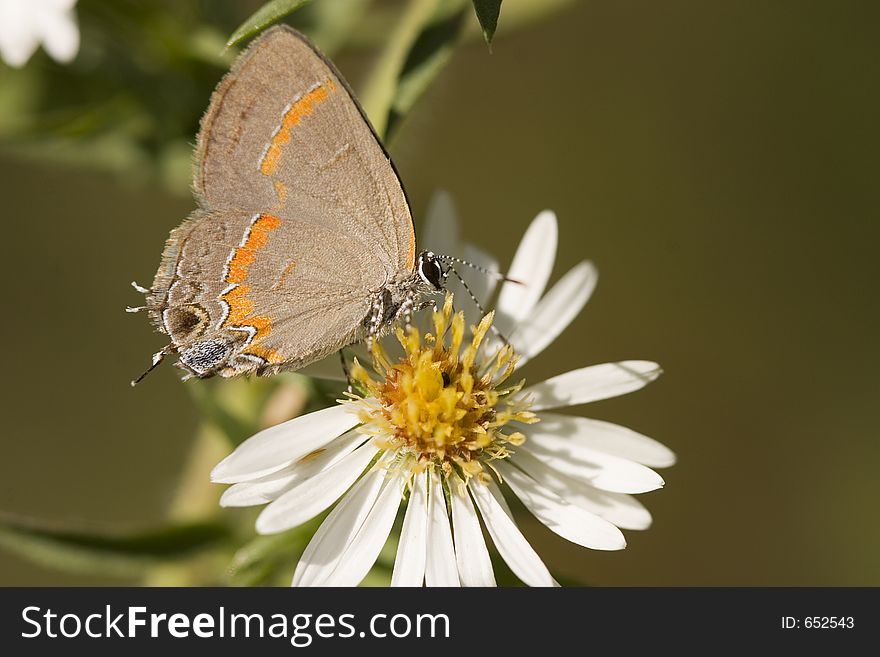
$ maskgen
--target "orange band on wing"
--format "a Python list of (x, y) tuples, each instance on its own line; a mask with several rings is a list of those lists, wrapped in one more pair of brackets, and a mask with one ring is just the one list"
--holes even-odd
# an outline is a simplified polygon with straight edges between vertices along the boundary
[(336, 90), (336, 85), (330, 78), (323, 83), (297, 100), (284, 115), (279, 129), (270, 143), (260, 165), (260, 172), (268, 176), (274, 174), (277, 168), (284, 146), (289, 142), (291, 131), (303, 118), (312, 114), (316, 106), (327, 100), (330, 94)]
[(414, 229), (411, 218), (409, 222), (410, 232), (410, 237), (408, 253), (407, 266), (406, 270), (411, 272), (414, 269), (416, 256), (416, 242)]
[(220, 297), (228, 305), (229, 311), (223, 326), (252, 326), (255, 330), (250, 346), (242, 352), (254, 354), (272, 363), (280, 363), (284, 359), (273, 350), (259, 348), (254, 344), (271, 333), (272, 324), (271, 319), (264, 315), (253, 315), (255, 304), (248, 296), (251, 287), (245, 283), (258, 251), (268, 245), (269, 234), (281, 225), (281, 220), (277, 217), (266, 214), (260, 214), (250, 227), (247, 239), (234, 251), (228, 263), (225, 282), (235, 285)]
[(256, 356), (271, 364), (280, 364), (285, 361), (284, 357), (275, 350), (252, 344), (241, 353), (251, 354)]
[(282, 182), (277, 180), (274, 182), (274, 186), (278, 200), (278, 209), (283, 209), (286, 203), (288, 192), (286, 185)]
[(250, 267), (256, 259), (256, 252), (268, 245), (269, 233), (281, 226), (281, 220), (273, 215), (261, 214), (251, 225), (249, 235), (243, 244), (236, 249), (233, 256), (229, 262), (225, 282), (230, 283), (243, 283), (247, 277)]

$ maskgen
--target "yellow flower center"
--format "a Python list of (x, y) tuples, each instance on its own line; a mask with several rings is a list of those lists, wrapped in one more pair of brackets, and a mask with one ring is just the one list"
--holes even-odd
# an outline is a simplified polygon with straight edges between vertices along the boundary
[(395, 331), (405, 354), (393, 364), (386, 350), (375, 340), (372, 351), (376, 379), (355, 360), (351, 376), (366, 394), (353, 400), (360, 407), (361, 431), (374, 437), (383, 448), (396, 451), (407, 465), (418, 471), (430, 466), (440, 468), (448, 476), (454, 471), (466, 479), (483, 473), (493, 460), (510, 456), (509, 446), (521, 444), (526, 438), (518, 431), (508, 432), (505, 426), (514, 421), (528, 423), (537, 422), (536, 416), (528, 410), (528, 401), (513, 398), (522, 387), (522, 383), (504, 388), (499, 387), (515, 370), (516, 359), (510, 345), (503, 346), (494, 356), (481, 359), (481, 346), (492, 322), (492, 312), (471, 330), (471, 340), (465, 344), (465, 320), (462, 312), (452, 313), (452, 295), (447, 295), (443, 308), (433, 312), (434, 333), (422, 334), (417, 328)]

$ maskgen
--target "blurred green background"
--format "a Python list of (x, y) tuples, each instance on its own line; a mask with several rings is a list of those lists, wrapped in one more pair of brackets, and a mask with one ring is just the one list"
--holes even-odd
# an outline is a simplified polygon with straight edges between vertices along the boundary
[[(659, 381), (638, 393), (578, 410), (652, 435), (677, 451), (679, 464), (663, 472), (667, 488), (641, 497), (655, 517), (647, 532), (628, 532), (625, 552), (591, 552), (568, 543), (523, 516), (524, 530), (554, 572), (595, 585), (880, 585), (878, 374), (880, 370), (878, 123), (880, 112), (880, 4), (863, 2), (582, 1), (521, 29), (505, 29), (505, 2), (491, 54), (479, 39), (466, 39), (435, 83), (400, 126), (391, 149), (419, 220), (434, 189), (445, 188), (457, 199), (464, 236), (508, 262), (524, 229), (539, 210), (550, 206), (560, 217), (560, 244), (555, 279), (584, 257), (597, 263), (601, 282), (585, 312), (525, 373), (531, 382), (578, 365), (632, 358), (656, 359), (666, 371)], [(0, 68), (0, 183), (5, 231), (2, 342), (3, 457), (0, 461), (0, 511), (108, 532), (162, 525), (191, 451), (199, 417), (191, 396), (171, 366), (161, 368), (134, 390), (128, 384), (162, 343), (145, 319), (122, 311), (140, 301), (128, 281), (150, 282), (167, 233), (194, 207), (186, 188), (187, 149), (211, 89), (223, 73), (222, 40), (260, 4), (239, 2), (118, 3), (130, 14), (106, 12), (117, 31), (108, 37), (86, 20), (102, 3), (82, 1), (80, 58), (68, 69), (39, 54), (27, 65), (41, 72), (42, 87), (34, 90), (33, 73)], [(135, 579), (52, 570), (0, 550), (0, 585), (132, 583)], [(364, 45), (335, 53), (337, 64), (358, 89), (373, 52)], [(35, 93), (48, 108), (39, 121), (20, 112)], [(138, 27), (145, 24), (166, 39), (138, 44)], [(174, 50), (181, 34), (192, 36), (191, 51)], [(211, 458), (193, 467), (207, 479)], [(143, 76), (131, 76), (128, 48)], [(154, 112), (146, 120), (135, 111), (139, 102)]]

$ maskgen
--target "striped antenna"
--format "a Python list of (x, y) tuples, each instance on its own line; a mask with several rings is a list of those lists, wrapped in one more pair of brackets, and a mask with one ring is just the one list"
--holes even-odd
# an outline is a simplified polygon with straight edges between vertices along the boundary
[[(485, 309), (462, 277), (450, 263), (449, 269), (458, 279), (468, 294), (479, 310), (482, 316), (486, 315)], [(489, 325), (493, 331), (500, 340), (506, 345), (510, 344), (508, 339), (503, 335), (500, 332), (494, 324)], [(470, 265), (476, 269), (484, 271), (487, 273), (493, 273), (482, 268), (472, 265)], [(448, 258), (448, 260), (453, 260), (468, 264), (470, 264), (455, 258)]]
[[(493, 271), (486, 268), (463, 259), (451, 256), (439, 255), (434, 254), (437, 259), (448, 263), (458, 263), (467, 266), (488, 276), (494, 279), (521, 285), (526, 285), (523, 281), (510, 278), (499, 272)], [(461, 278), (456, 271), (456, 275), (461, 281)]]

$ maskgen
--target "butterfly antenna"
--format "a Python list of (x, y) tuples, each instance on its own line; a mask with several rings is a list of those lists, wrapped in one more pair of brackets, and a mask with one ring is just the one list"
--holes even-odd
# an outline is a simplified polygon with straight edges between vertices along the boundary
[(134, 387), (139, 383), (152, 371), (161, 363), (164, 358), (172, 349), (172, 345), (168, 345), (153, 355), (151, 365), (138, 377), (134, 380), (131, 381), (131, 386)]
[[(471, 290), (463, 278), (451, 264), (449, 269), (461, 283), (464, 288), (481, 313), (481, 316), (485, 316), (486, 312), (482, 305), (475, 295)], [(503, 335), (500, 332), (493, 323), (490, 326), (492, 330), (501, 341), (506, 345), (510, 344), (508, 339)], [(453, 258), (449, 258), (449, 260), (458, 260)], [(489, 274), (489, 270), (484, 270)]]
[[(449, 263), (457, 263), (467, 266), (488, 276), (494, 279), (521, 285), (525, 285), (526, 284), (522, 281), (508, 277), (500, 272), (490, 270), (486, 268), (466, 260), (452, 256), (440, 255), (434, 256), (439, 260)], [(462, 278), (456, 273), (460, 280)]]

